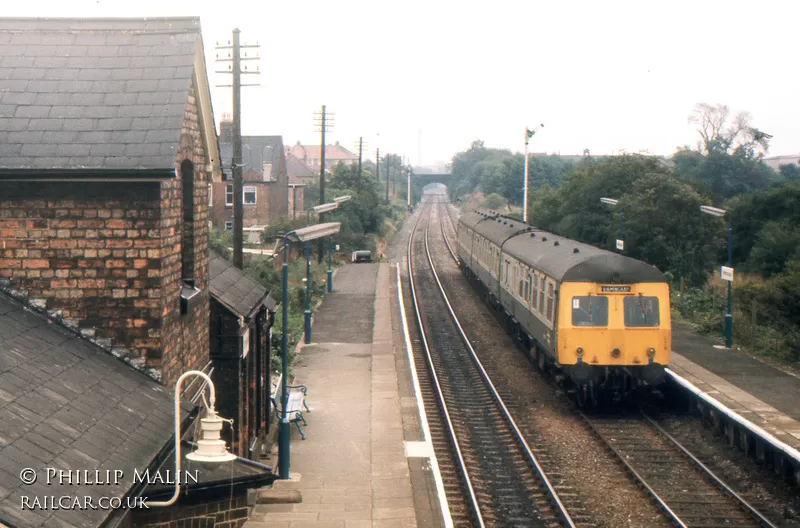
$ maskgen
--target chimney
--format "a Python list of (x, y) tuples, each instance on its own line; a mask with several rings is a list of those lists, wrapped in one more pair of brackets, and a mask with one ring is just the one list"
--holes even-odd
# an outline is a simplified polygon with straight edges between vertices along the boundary
[(224, 116), (220, 122), (220, 143), (233, 143), (233, 124), (232, 120), (226, 118), (229, 116)]

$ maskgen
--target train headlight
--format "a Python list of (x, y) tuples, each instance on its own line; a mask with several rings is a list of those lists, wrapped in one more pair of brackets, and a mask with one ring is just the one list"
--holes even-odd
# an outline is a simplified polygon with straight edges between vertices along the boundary
[(578, 347), (576, 351), (576, 353), (578, 357), (582, 357), (584, 355), (584, 351), (582, 347)]
[(653, 347), (649, 348), (648, 347), (647, 354), (649, 358), (653, 358), (655, 356), (656, 352), (655, 348), (651, 348)]
[(618, 348), (614, 348), (611, 353), (612, 357), (617, 358), (619, 358), (621, 355), (621, 350)]

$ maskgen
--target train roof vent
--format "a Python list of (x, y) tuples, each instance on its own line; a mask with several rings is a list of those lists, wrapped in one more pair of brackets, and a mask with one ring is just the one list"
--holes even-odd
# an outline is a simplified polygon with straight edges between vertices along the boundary
[(559, 241), (556, 240), (554, 243), (554, 246), (558, 246), (560, 245)]
[(533, 238), (537, 235), (533, 232), (531, 232), (530, 235), (531, 238)]
[(573, 253), (578, 253), (580, 252), (579, 248), (575, 247), (573, 250)]
[(542, 239), (541, 239), (543, 242), (547, 241), (547, 237), (542, 237)]

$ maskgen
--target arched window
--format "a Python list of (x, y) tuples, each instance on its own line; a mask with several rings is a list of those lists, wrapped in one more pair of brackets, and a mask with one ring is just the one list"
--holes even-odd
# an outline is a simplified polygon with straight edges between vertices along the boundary
[(195, 220), (194, 199), (194, 178), (193, 163), (189, 160), (184, 160), (181, 164), (182, 194), (182, 215), (183, 219), (181, 260), (182, 264), (181, 277), (184, 283), (194, 287), (194, 265), (195, 261), (194, 254), (194, 224)]

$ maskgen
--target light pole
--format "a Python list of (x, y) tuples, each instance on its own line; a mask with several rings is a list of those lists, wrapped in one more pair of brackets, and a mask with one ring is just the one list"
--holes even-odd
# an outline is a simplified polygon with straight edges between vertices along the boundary
[(290, 431), (288, 417), (286, 410), (288, 402), (288, 385), (287, 381), (288, 371), (287, 355), (288, 351), (288, 243), (293, 242), (307, 242), (336, 234), (340, 231), (341, 226), (340, 222), (331, 222), (298, 229), (282, 235), (283, 241), (282, 286), (282, 328), (281, 351), (282, 364), (281, 403), (281, 420), (279, 430), (279, 475), (281, 479), (289, 479), (290, 455)]
[[(332, 240), (332, 236), (328, 238), (328, 266), (327, 277), (328, 291), (330, 294), (333, 290), (332, 269), (331, 260)], [(338, 205), (352, 199), (352, 195), (344, 195), (334, 199), (334, 202)]]
[(525, 128), (524, 149), (524, 177), (523, 200), (523, 220), (526, 224), (528, 221), (528, 162), (529, 164), (528, 155), (528, 146), (529, 140), (538, 130), (545, 125), (541, 124), (539, 126), (532, 130), (527, 127)]
[(164, 501), (147, 502), (147, 507), (166, 507), (175, 503), (179, 497), (180, 489), (180, 479), (181, 455), (180, 446), (181, 442), (180, 419), (180, 400), (182, 385), (185, 379), (191, 376), (198, 376), (202, 378), (209, 384), (210, 400), (207, 406), (208, 413), (201, 421), (201, 438), (197, 443), (197, 450), (187, 455), (187, 459), (198, 462), (210, 462), (214, 463), (231, 461), (239, 458), (228, 451), (224, 440), (220, 436), (224, 421), (233, 422), (219, 417), (215, 410), (215, 388), (210, 377), (202, 371), (192, 370), (186, 372), (179, 377), (176, 383), (174, 399), (174, 414), (175, 486), (174, 493), (170, 500)]
[[(616, 248), (621, 254), (624, 248), (623, 229), (623, 210), (621, 206), (619, 206), (619, 237), (616, 241)], [(610, 198), (600, 198), (600, 202), (613, 206), (618, 206), (618, 200)]]
[(730, 212), (723, 209), (707, 206), (700, 206), (700, 212), (717, 217), (724, 217), (727, 215), (728, 220), (727, 233), (728, 255), (727, 266), (722, 266), (720, 272), (720, 277), (728, 282), (727, 295), (727, 312), (724, 317), (724, 322), (725, 346), (732, 349), (733, 343), (732, 299), (733, 266), (732, 268), (732, 229)]

